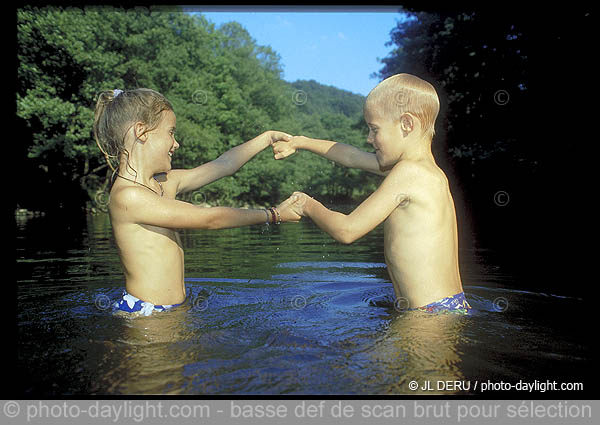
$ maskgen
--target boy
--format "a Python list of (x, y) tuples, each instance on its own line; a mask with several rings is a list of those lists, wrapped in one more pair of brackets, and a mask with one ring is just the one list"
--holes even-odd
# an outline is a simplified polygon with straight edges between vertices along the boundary
[(454, 204), (445, 174), (437, 165), (431, 151), (431, 143), (434, 133), (434, 123), (439, 111), (439, 99), (432, 85), (414, 75), (398, 74), (384, 80), (371, 91), (365, 102), (364, 114), (369, 130), (367, 141), (375, 149), (375, 153), (366, 153), (354, 147), (340, 143), (299, 136), (273, 144), (275, 160), (285, 158), (299, 149), (305, 149), (343, 165), (386, 176), (379, 188), (349, 215), (329, 210), (316, 200), (301, 192), (294, 193), (298, 198), (291, 205), (299, 215), (309, 217), (323, 230), (340, 242), (349, 244), (360, 238), (384, 221), (384, 237), (385, 259), (397, 298), (396, 305), (433, 312), (443, 310), (466, 312), (470, 307), (464, 296), (459, 270), (457, 225)]

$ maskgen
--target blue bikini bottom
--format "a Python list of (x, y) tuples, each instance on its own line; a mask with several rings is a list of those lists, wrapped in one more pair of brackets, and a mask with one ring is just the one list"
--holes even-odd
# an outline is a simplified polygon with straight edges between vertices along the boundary
[(179, 304), (169, 305), (155, 305), (149, 302), (145, 302), (130, 294), (125, 289), (121, 298), (113, 304), (113, 309), (131, 313), (140, 312), (142, 315), (147, 316), (151, 315), (153, 311), (157, 311), (162, 312), (176, 307), (182, 305), (185, 301)]

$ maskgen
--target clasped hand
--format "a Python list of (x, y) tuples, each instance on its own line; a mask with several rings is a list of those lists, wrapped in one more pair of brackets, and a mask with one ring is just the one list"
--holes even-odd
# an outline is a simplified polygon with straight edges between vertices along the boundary
[(277, 160), (285, 158), (295, 153), (301, 143), (307, 138), (304, 136), (291, 136), (291, 137), (275, 142), (272, 146), (274, 157)]
[[(299, 144), (306, 138), (303, 136), (292, 136), (286, 133), (277, 131), (269, 131), (267, 135), (268, 139), (273, 150), (275, 160), (286, 158), (296, 152)], [(282, 216), (282, 221), (298, 221), (307, 214), (304, 211), (306, 205), (312, 198), (302, 192), (294, 192), (290, 197), (277, 206), (277, 208)]]

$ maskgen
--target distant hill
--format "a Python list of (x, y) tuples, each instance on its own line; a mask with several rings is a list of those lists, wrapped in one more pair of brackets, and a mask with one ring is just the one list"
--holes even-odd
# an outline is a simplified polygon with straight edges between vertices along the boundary
[(298, 80), (290, 84), (295, 91), (302, 91), (307, 95), (305, 97), (299, 92), (296, 100), (300, 103), (305, 101), (305, 106), (301, 111), (307, 114), (314, 114), (321, 115), (325, 113), (337, 113), (342, 114), (351, 119), (360, 119), (363, 113), (364, 96), (356, 94), (331, 86), (321, 84), (313, 80)]
[[(364, 96), (331, 86), (321, 84), (313, 80), (300, 80), (290, 83), (286, 82), (286, 95), (292, 102), (293, 107), (290, 114), (284, 117), (275, 126), (292, 134), (340, 142), (354, 146), (362, 150), (371, 151), (371, 147), (366, 142), (368, 130), (363, 115)], [(369, 174), (356, 169), (345, 168), (317, 155), (305, 151), (301, 151), (280, 164), (286, 172), (278, 172), (274, 176), (279, 182), (279, 189), (282, 196), (297, 190), (304, 191), (326, 203), (352, 203), (363, 199), (375, 190), (380, 179), (379, 176)]]

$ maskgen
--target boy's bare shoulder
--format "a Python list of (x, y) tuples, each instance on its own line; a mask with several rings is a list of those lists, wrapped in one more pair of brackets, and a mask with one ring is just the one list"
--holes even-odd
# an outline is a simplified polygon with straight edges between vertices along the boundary
[(435, 164), (413, 161), (404, 160), (399, 162), (392, 170), (386, 179), (390, 179), (390, 186), (395, 187), (395, 191), (401, 191), (411, 196), (427, 193), (446, 193), (448, 186), (448, 181), (442, 170)]
[(407, 180), (411, 181), (429, 177), (432, 177), (434, 173), (430, 166), (421, 162), (408, 160), (401, 160), (393, 167), (388, 176), (393, 176), (394, 180), (395, 179), (399, 178), (403, 180)]

